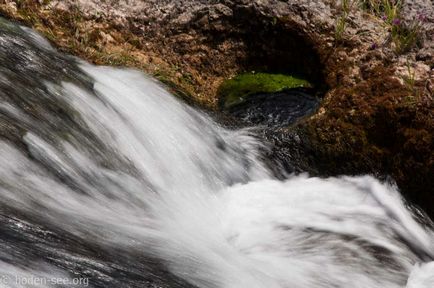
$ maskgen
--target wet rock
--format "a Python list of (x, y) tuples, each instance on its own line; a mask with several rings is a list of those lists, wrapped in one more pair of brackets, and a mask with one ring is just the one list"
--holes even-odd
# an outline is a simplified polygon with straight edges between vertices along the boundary
[(308, 89), (298, 88), (294, 88), (272, 93), (260, 93), (252, 95), (243, 102), (237, 105), (234, 105), (228, 109), (229, 113), (237, 118), (242, 120), (251, 125), (264, 125), (270, 128), (284, 127), (292, 124), (303, 117), (306, 117), (314, 113), (319, 104), (319, 101), (316, 97), (312, 96), (313, 92)]

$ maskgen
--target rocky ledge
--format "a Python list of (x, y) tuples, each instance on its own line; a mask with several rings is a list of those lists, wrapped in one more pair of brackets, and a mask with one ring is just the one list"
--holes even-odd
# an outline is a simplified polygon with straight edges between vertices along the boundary
[[(0, 6), (0, 12), (6, 17), (20, 21), (40, 31), (61, 49), (98, 64), (119, 65), (139, 68), (165, 82), (184, 98), (209, 109), (217, 109), (217, 91), (223, 80), (247, 71), (295, 72), (305, 75), (323, 96), (321, 106), (314, 115), (280, 130), (268, 138), (276, 145), (272, 157), (279, 158), (297, 171), (306, 170), (313, 174), (326, 175), (372, 173), (380, 177), (391, 176), (406, 195), (430, 214), (434, 216), (434, 156), (433, 152), (434, 110), (434, 8), (431, 0), (402, 1), (399, 5), (394, 0), (344, 0), (340, 1), (280, 0), (130, 0), (66, 0), (38, 1), (28, 0), (14, 1), (4, 0)], [(296, 167), (290, 165), (291, 159), (300, 164)]]

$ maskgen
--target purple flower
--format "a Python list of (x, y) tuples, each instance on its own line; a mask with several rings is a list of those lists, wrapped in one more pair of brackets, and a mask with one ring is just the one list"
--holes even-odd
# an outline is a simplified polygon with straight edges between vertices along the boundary
[(396, 26), (399, 26), (401, 24), (401, 20), (399, 18), (395, 18), (394, 20), (393, 18), (392, 24)]
[(378, 44), (374, 42), (375, 43), (372, 43), (369, 49), (372, 50), (374, 50), (378, 48)]
[(383, 15), (382, 18), (383, 21), (386, 21), (387, 20), (387, 16), (385, 15)]
[(418, 15), (418, 20), (421, 22), (425, 22), (427, 18), (427, 17), (423, 12), (419, 12)]

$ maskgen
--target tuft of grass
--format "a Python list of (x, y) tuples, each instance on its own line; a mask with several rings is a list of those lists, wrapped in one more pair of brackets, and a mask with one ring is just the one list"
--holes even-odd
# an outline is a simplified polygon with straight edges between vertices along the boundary
[(368, 11), (377, 16), (382, 18), (387, 23), (392, 24), (393, 20), (399, 17), (402, 2), (401, 4), (401, 0), (360, 0), (360, 5), (363, 9)]
[(336, 19), (335, 28), (335, 40), (338, 42), (342, 40), (344, 36), (347, 26), (347, 25), (351, 10), (356, 2), (356, 0), (341, 0), (341, 4), (340, 6), (341, 12), (340, 16)]
[(355, 2), (352, 0), (341, 0), (341, 7), (344, 13), (349, 14), (350, 11), (352, 7)]
[(409, 90), (413, 92), (415, 91), (415, 83), (416, 85), (415, 73), (414, 69), (412, 69), (409, 59), (407, 59), (406, 68), (407, 66), (407, 75), (403, 77), (404, 82)]
[(399, 19), (401, 7), (401, 2), (400, 0), (394, 1), (396, 0), (383, 0), (382, 3), (383, 13), (384, 13), (383, 17), (386, 23), (390, 24), (388, 25), (393, 25), (393, 21), (397, 19)]
[(312, 85), (306, 80), (289, 75), (261, 73), (247, 73), (236, 76), (235, 78), (227, 80), (220, 86), (218, 93), (221, 99), (224, 99), (224, 109), (241, 103), (250, 95), (258, 93), (269, 93), (281, 91), (285, 89), (304, 87), (311, 87)]
[(394, 49), (397, 54), (403, 54), (411, 50), (419, 41), (421, 33), (422, 27), (422, 23), (416, 20), (415, 20), (408, 24), (405, 24), (398, 21), (392, 24), (390, 30), (391, 30), (390, 35), (392, 41), (394, 45)]
[(347, 21), (347, 17), (343, 15), (339, 17), (338, 17), (336, 21), (335, 28), (335, 40), (339, 42), (340, 41), (342, 40), (346, 29)]
[(393, 44), (393, 48), (397, 54), (404, 54), (413, 48), (419, 41), (423, 23), (423, 20), (420, 16), (409, 23), (404, 23), (401, 19), (402, 0), (360, 0), (360, 6), (364, 9), (369, 11), (375, 15), (382, 18), (387, 28), (390, 32), (390, 39)]

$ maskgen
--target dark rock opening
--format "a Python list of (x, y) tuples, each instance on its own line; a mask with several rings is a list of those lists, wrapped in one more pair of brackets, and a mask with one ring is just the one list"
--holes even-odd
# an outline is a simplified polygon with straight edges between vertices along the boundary
[[(287, 18), (280, 18), (263, 15), (253, 7), (236, 6), (229, 15), (221, 14), (210, 16), (208, 12), (198, 13), (195, 20), (190, 22), (181, 32), (193, 31), (200, 45), (194, 41), (190, 43), (202, 48), (196, 50), (191, 48), (192, 45), (179, 45), (177, 53), (190, 53), (195, 52), (196, 56), (204, 53), (208, 55), (200, 61), (197, 70), (204, 71), (203, 66), (211, 69), (207, 73), (213, 78), (227, 79), (239, 74), (252, 71), (296, 76), (309, 81), (312, 85), (311, 89), (307, 89), (302, 93), (298, 90), (293, 92), (275, 93), (269, 97), (261, 93), (255, 99), (228, 111), (239, 119), (249, 118), (251, 124), (271, 124), (271, 126), (282, 126), (294, 123), (297, 119), (314, 112), (319, 103), (312, 98), (321, 98), (327, 89), (323, 73), (323, 65), (313, 42), (300, 25)], [(221, 108), (222, 99), (218, 92), (221, 81), (220, 79), (215, 89)], [(291, 103), (288, 107), (291, 111), (287, 114), (282, 103)], [(301, 99), (300, 95), (306, 95), (307, 99)], [(295, 116), (288, 120), (288, 114)], [(295, 100), (301, 100), (298, 106)], [(313, 104), (306, 108), (308, 102)], [(295, 111), (299, 105), (301, 110)], [(274, 103), (267, 103), (268, 99)], [(299, 113), (303, 109), (303, 116)], [(273, 107), (278, 109), (272, 112)]]
[[(323, 72), (324, 66), (315, 47), (317, 46), (304, 29), (290, 18), (281, 18), (264, 15), (253, 7), (235, 6), (230, 14), (226, 15), (222, 14), (209, 16), (209, 11), (197, 14), (195, 19), (191, 21), (180, 30), (173, 32), (179, 35), (187, 33), (192, 37), (185, 37), (189, 40), (183, 44), (184, 37), (173, 37), (177, 40), (176, 54), (188, 55), (189, 65), (194, 65), (196, 69), (202, 73), (208, 74), (210, 79), (217, 77), (227, 78), (243, 72), (255, 71), (259, 72), (289, 74), (306, 79), (314, 85), (316, 90), (323, 94), (328, 89)], [(191, 61), (193, 57), (199, 61)]]
[(298, 75), (308, 80), (320, 89), (325, 89), (323, 73), (323, 67), (311, 41), (308, 36), (303, 34), (302, 30), (293, 23), (288, 20), (275, 18), (271, 19), (255, 14), (255, 11), (238, 11), (234, 17), (245, 21), (238, 24), (246, 29), (239, 36), (245, 45), (246, 55), (245, 59), (239, 59), (239, 65), (246, 70), (251, 70), (285, 74)]

